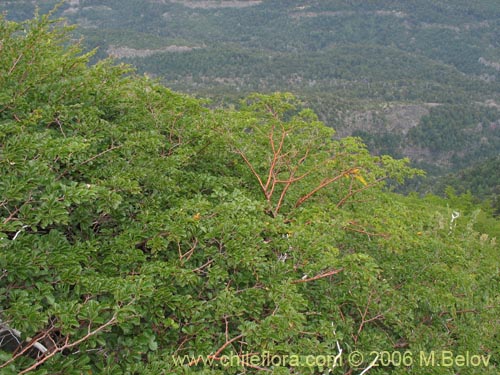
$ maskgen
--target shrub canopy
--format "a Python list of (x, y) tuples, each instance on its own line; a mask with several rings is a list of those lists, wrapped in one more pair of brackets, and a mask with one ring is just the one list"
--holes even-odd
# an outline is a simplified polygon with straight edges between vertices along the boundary
[[(369, 367), (377, 352), (388, 351), (392, 359), (368, 370), (373, 374), (477, 374), (497, 374), (499, 365), (499, 249), (489, 230), (497, 223), (492, 218), (479, 234), (474, 227), (483, 213), (466, 198), (404, 197), (389, 192), (383, 185), (420, 173), (407, 167), (407, 160), (371, 156), (358, 138), (332, 139), (332, 132), (290, 94), (251, 95), (238, 108), (210, 110), (199, 100), (175, 93), (149, 78), (135, 76), (130, 68), (105, 61), (89, 65), (90, 56), (68, 39), (68, 27), (44, 14), (22, 24), (0, 19), (0, 325), (24, 342), (16, 351), (0, 351), (1, 374), (233, 374), (269, 371), (278, 374), (301, 374), (358, 373)], [(483, 356), (489, 363), (476, 366), (421, 366), (420, 353), (435, 353), (437, 364), (442, 351)], [(343, 361), (332, 366), (320, 361), (307, 361), (308, 356), (335, 356), (342, 350)], [(42, 356), (28, 355), (36, 343), (48, 349)], [(346, 358), (357, 351), (366, 355), (358, 364)], [(228, 367), (224, 355), (240, 359)], [(250, 354), (256, 354), (262, 361), (250, 361)], [(279, 364), (269, 358), (281, 355)]]

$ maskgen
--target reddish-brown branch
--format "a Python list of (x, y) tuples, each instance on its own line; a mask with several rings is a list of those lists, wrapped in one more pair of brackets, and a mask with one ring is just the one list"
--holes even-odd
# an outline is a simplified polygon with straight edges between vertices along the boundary
[(59, 128), (64, 138), (66, 138), (66, 135), (63, 129), (62, 123), (61, 122), (59, 118), (57, 116), (54, 121), (55, 121)]
[(4, 225), (8, 223), (8, 222), (12, 220), (19, 211), (22, 206), (18, 207), (16, 207), (14, 211), (6, 218), (4, 219), (3, 223)]
[(112, 145), (112, 146), (105, 150), (99, 153), (84, 161), (79, 164), (82, 165), (83, 165), (88, 163), (105, 154), (121, 147), (123, 147), (120, 145)]
[(175, 356), (183, 347), (192, 337), (192, 335), (187, 335), (187, 336), (183, 338), (183, 339), (175, 351), (174, 354)]
[[(262, 171), (255, 167), (250, 158), (242, 149), (235, 147), (235, 152), (240, 155), (252, 174), (257, 180), (268, 205), (267, 212), (275, 218), (282, 208), (292, 185), (317, 172), (321, 172), (322, 168), (327, 167), (341, 156), (351, 155), (344, 153), (335, 153), (333, 149), (325, 150), (318, 150), (314, 145), (318, 139), (311, 140), (297, 148), (292, 145), (290, 150), (286, 150), (286, 140), (290, 130), (286, 128), (286, 125), (269, 104), (263, 104), (272, 117), (269, 121), (269, 127), (263, 129), (257, 126), (255, 131), (267, 138), (267, 154), (266, 165)], [(325, 171), (330, 170), (334, 176), (324, 178), (311, 189), (296, 200), (294, 207), (299, 207), (319, 191), (334, 183), (343, 177), (358, 173), (360, 167), (355, 165), (336, 172), (332, 170), (335, 168), (326, 168)], [(320, 153), (327, 152), (332, 156), (322, 157), (318, 160), (312, 162), (305, 172), (300, 171), (301, 165), (309, 158), (311, 151)], [(372, 186), (374, 183), (360, 189), (353, 190), (353, 182), (352, 182), (347, 195), (338, 202), (337, 207), (342, 206), (351, 196)]]
[(5, 367), (12, 363), (20, 357), (26, 354), (37, 342), (39, 340), (45, 339), (49, 335), (50, 331), (51, 330), (48, 330), (31, 341), (28, 345), (24, 346), (21, 350), (16, 350), (13, 354), (12, 358), (11, 358), (2, 364), (0, 365), (0, 369)]
[(275, 179), (275, 184), (284, 184), (284, 186), (277, 203), (273, 212), (273, 216), (276, 217), (280, 210), (283, 204), (286, 195), (288, 191), (292, 184), (301, 180), (311, 173), (312, 171), (307, 172), (298, 177), (294, 177), (300, 166), (305, 160), (310, 152), (310, 148), (308, 147), (303, 155), (298, 161), (294, 167), (290, 167), (290, 162), (288, 162), (289, 175), (287, 179), (283, 180)]
[(17, 214), (21, 209), (23, 206), (33, 201), (32, 196), (32, 192), (30, 192), (27, 200), (17, 208), (16, 206), (14, 211), (10, 213), (8, 217), (4, 219), (3, 223), (4, 225), (8, 223), (10, 221), (14, 219)]
[(225, 336), (227, 342), (229, 339), (229, 322), (226, 315), (224, 315), (223, 320), (224, 318), (225, 326)]
[(343, 304), (341, 305), (340, 305), (338, 309), (339, 311), (340, 316), (343, 322), (344, 322), (345, 324), (346, 320), (345, 316), (342, 310), (342, 308), (344, 304)]
[(241, 334), (229, 340), (218, 349), (212, 356), (215, 359), (219, 359), (219, 357), (218, 357), (226, 347), (230, 345), (234, 342), (238, 340), (244, 336), (245, 335)]
[[(294, 183), (299, 181), (317, 171), (323, 166), (327, 163), (332, 161), (334, 159), (328, 159), (311, 166), (307, 171), (300, 175), (295, 177), (286, 179), (284, 180), (279, 180), (279, 179), (275, 182), (280, 183), (286, 183), (290, 181), (290, 182)], [(297, 172), (299, 167), (307, 157), (311, 149), (309, 148), (308, 148), (305, 155), (298, 161), (296, 166), (295, 168), (295, 172)]]
[(278, 115), (274, 109), (270, 105), (266, 103), (265, 106), (268, 111), (276, 121), (280, 121), (280, 119)]
[[(274, 142), (274, 125), (272, 128), (269, 136), (270, 140), (271, 150), (272, 148), (273, 155), (270, 167), (269, 166), (268, 177), (265, 186), (265, 190), (268, 191), (269, 187), (273, 180), (275, 180), (277, 166), (279, 161), (283, 156), (282, 152), (284, 145), (284, 143), (287, 133), (282, 124), (281, 125), (281, 136), (277, 151)], [(271, 189), (274, 190), (274, 182)], [(271, 196), (268, 197), (271, 199)]]
[(372, 300), (373, 294), (376, 292), (372, 290), (369, 295), (368, 298), (364, 311), (361, 311), (358, 307), (357, 309), (360, 315), (361, 319), (361, 321), (357, 332), (353, 337), (354, 344), (356, 344), (362, 331), (367, 323), (383, 318), (385, 316), (382, 314), (378, 314), (366, 320)]
[(58, 353), (66, 349), (69, 341), (69, 335), (65, 340), (64, 345), (60, 348), (58, 348), (55, 350), (46, 355), (39, 360), (38, 360), (32, 365), (24, 370), (20, 371), (18, 375), (22, 375), (27, 373), (35, 369), (39, 366)]
[[(243, 337), (243, 333), (231, 339), (226, 341), (213, 355), (209, 355), (208, 354), (207, 359), (220, 360), (219, 356), (225, 348), (233, 343)], [(188, 363), (188, 366), (191, 366), (196, 365), (200, 362), (201, 358), (198, 358)]]
[[(273, 211), (273, 216), (276, 217), (283, 204), (284, 200), (285, 197), (288, 191), (288, 190), (292, 184), (293, 183), (294, 175), (298, 167), (294, 168), (289, 168), (289, 178), (283, 182), (284, 186), (281, 192), (278, 200)], [(278, 184), (278, 180), (275, 180), (275, 185)]]
[(303, 196), (296, 201), (295, 206), (297, 208), (319, 191), (341, 178), (350, 174), (357, 168), (353, 167), (332, 178), (329, 178), (325, 179), (318, 185), (308, 193)]
[(275, 148), (274, 139), (274, 132), (275, 126), (273, 125), (270, 132), (269, 136), (269, 140), (271, 148), (273, 154), (268, 173), (268, 177), (264, 188), (267, 191), (274, 169), (277, 159), (277, 153)]
[(250, 169), (255, 178), (257, 179), (261, 188), (262, 192), (263, 192), (266, 199), (267, 200), (268, 200), (267, 191), (263, 182), (259, 175), (256, 171), (252, 164), (247, 157), (244, 152), (238, 149), (236, 149), (236, 153), (241, 156), (244, 161)]

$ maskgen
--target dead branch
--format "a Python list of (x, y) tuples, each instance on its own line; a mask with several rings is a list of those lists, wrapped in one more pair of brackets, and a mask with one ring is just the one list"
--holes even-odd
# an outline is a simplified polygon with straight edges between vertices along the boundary
[(343, 271), (344, 268), (334, 270), (326, 271), (315, 276), (310, 278), (301, 279), (292, 281), (291, 283), (294, 284), (300, 283), (304, 283), (316, 280), (327, 277), (332, 276), (339, 273)]

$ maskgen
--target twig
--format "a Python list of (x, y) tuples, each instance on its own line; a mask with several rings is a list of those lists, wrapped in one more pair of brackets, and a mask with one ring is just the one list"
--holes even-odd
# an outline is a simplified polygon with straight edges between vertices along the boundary
[(206, 263), (199, 267), (195, 269), (193, 269), (193, 272), (197, 272), (201, 271), (215, 261), (213, 260), (215, 259), (210, 259), (210, 260), (206, 262)]
[(308, 193), (303, 196), (296, 201), (295, 206), (297, 208), (319, 191), (341, 178), (350, 174), (355, 170), (358, 169), (354, 167), (349, 169), (334, 177), (325, 179), (318, 185)]
[(114, 145), (86, 160), (79, 164), (79, 165), (83, 165), (88, 163), (105, 154), (114, 150), (122, 147), (122, 145), (118, 145), (114, 146)]
[(294, 284), (300, 283), (304, 283), (316, 280), (330, 276), (337, 274), (343, 271), (344, 268), (340, 268), (340, 269), (333, 270), (324, 272), (313, 277), (309, 278), (301, 279), (292, 281), (291, 283)]
[(245, 335), (241, 334), (233, 338), (228, 341), (217, 350), (212, 356), (214, 359), (218, 359), (219, 354), (228, 346), (234, 342), (238, 340), (244, 336)]
[(19, 53), (21, 54), (17, 57), (12, 66), (9, 70), (8, 73), (8, 75), (11, 75), (14, 70), (19, 62), (23, 56), (23, 53)]
[[(19, 346), (13, 354), (13, 357), (8, 360), (2, 364), (0, 365), (0, 369), (5, 367), (12, 363), (13, 362), (19, 357), (23, 355), (27, 352), (34, 346), (36, 347), (35, 343), (37, 343), (38, 342), (33, 340), (30, 344), (26, 346), (21, 348), (20, 344), (22, 344), (19, 340), (17, 336), (21, 336), (20, 332), (11, 328), (7, 326), (4, 326), (13, 334), (16, 341)], [(44, 335), (38, 338), (39, 339), (45, 338), (47, 334)], [(46, 348), (44, 346), (42, 351), (42, 352), (46, 352)], [(20, 347), (21, 351), (17, 351)]]
[(99, 153), (80, 163), (76, 164), (62, 172), (57, 178), (58, 179), (62, 178), (64, 176), (70, 171), (76, 167), (84, 165), (98, 158), (105, 154), (114, 150), (122, 147), (122, 145), (115, 145), (117, 146), (112, 145), (107, 149)]
[(242, 157), (242, 158), (247, 165), (254, 176), (257, 179), (266, 199), (267, 201), (268, 199), (267, 192), (266, 188), (259, 175), (256, 171), (252, 164), (247, 157), (244, 152), (239, 149), (235, 149), (235, 152)]
[[(475, 309), (466, 309), (462, 310), (459, 310), (455, 311), (455, 314), (462, 314), (471, 313), (476, 314), (482, 312), (481, 310)], [(452, 313), (447, 311), (443, 311), (439, 313), (438, 316), (441, 317), (445, 315), (452, 315)], [(495, 306), (488, 306), (484, 307), (484, 310), (489, 310), (495, 308)]]
[[(115, 312), (113, 316), (105, 323), (91, 331), (91, 326), (89, 323), (87, 334), (74, 342), (70, 343), (70, 334), (64, 338), (64, 342), (62, 346), (58, 346), (56, 342), (50, 337), (50, 333), (56, 328), (53, 325), (40, 335), (31, 340), (31, 342), (19, 351), (14, 354), (12, 358), (0, 365), (0, 368), (4, 368), (16, 360), (21, 356), (27, 353), (30, 349), (34, 347), (43, 352), (43, 356), (38, 358), (37, 361), (27, 368), (19, 372), (18, 375), (23, 375), (35, 369), (57, 354), (73, 347), (77, 346), (86, 340), (95, 335), (109, 326), (116, 323), (118, 312)], [(40, 344), (40, 340), (45, 339), (45, 338), (50, 339), (53, 345), (49, 352), (44, 346)]]
[(19, 371), (19, 375), (23, 375), (35, 369), (42, 364), (52, 357), (61, 352), (67, 349), (70, 349), (78, 345), (101, 331), (111, 325), (115, 323), (117, 319), (117, 313), (115, 313), (110, 320), (90, 332), (90, 325), (89, 330), (87, 334), (83, 337), (72, 343), (69, 343), (70, 337), (69, 335), (65, 337), (63, 346), (57, 347), (48, 354), (38, 361), (31, 366), (20, 372)]
[(3, 224), (5, 225), (6, 224), (11, 220), (12, 220), (17, 213), (18, 213), (22, 206), (22, 204), (20, 207), (16, 207), (14, 211), (5, 219), (4, 220)]
[[(238, 340), (244, 336), (245, 335), (241, 334), (227, 341), (212, 355), (208, 355), (206, 359), (220, 360), (219, 354), (228, 346), (234, 342)], [(197, 364), (200, 362), (201, 358), (197, 358), (188, 363), (188, 366), (192, 366)]]
[(62, 134), (65, 139), (66, 137), (66, 135), (63, 129), (61, 121), (60, 122), (59, 118), (55, 118), (55, 122), (57, 123)]
[(186, 259), (184, 260), (188, 261), (190, 259), (194, 252), (198, 243), (198, 239), (196, 237), (192, 246), (186, 253), (182, 254), (179, 247), (180, 258), (181, 262), (185, 257)]
[(358, 308), (357, 309), (359, 313), (361, 318), (361, 322), (358, 328), (357, 334), (353, 336), (353, 339), (354, 343), (357, 343), (359, 336), (364, 328), (365, 324), (379, 319), (384, 317), (384, 315), (382, 314), (378, 314), (375, 316), (371, 318), (367, 319), (365, 319), (368, 314), (368, 311), (371, 304), (373, 294), (376, 292), (372, 290), (369, 295), (367, 303), (363, 312)]

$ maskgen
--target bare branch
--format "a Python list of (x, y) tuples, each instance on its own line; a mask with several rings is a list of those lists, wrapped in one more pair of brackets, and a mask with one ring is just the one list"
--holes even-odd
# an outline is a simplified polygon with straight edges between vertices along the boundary
[(23, 53), (21, 52), (19, 56), (16, 59), (11, 67), (8, 72), (8, 75), (11, 75), (15, 69), (17, 65), (22, 58), (23, 57)]
[(315, 276), (310, 278), (308, 278), (292, 281), (292, 284), (303, 283), (304, 283), (317, 280), (323, 278), (327, 277), (332, 276), (341, 272), (345, 269), (343, 268), (342, 268), (334, 270), (326, 271)]

